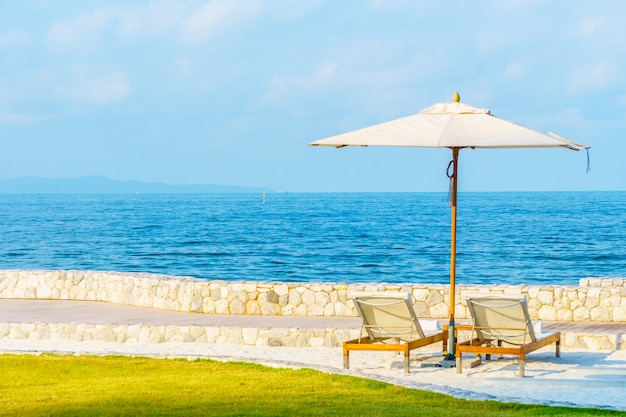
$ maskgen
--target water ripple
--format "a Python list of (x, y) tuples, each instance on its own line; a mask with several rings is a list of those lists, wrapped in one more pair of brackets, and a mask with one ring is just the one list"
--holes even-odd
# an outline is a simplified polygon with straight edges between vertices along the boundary
[[(184, 275), (210, 279), (298, 282), (306, 281), (430, 283), (448, 282), (450, 239), (450, 212), (445, 193), (400, 193), (330, 194), (269, 194), (263, 204), (261, 196), (248, 194), (132, 195), (0, 195), (0, 269), (90, 269)], [(592, 193), (461, 193), (459, 197), (457, 281), (465, 284), (520, 283), (577, 284), (581, 277), (626, 276), (626, 192), (596, 192)]]

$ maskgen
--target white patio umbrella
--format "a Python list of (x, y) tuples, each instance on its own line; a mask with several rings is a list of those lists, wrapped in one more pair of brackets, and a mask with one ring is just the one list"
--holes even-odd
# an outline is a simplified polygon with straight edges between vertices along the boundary
[(551, 133), (544, 133), (509, 122), (492, 116), (489, 110), (475, 107), (460, 103), (460, 96), (456, 92), (452, 103), (439, 103), (423, 110), (417, 114), (312, 142), (309, 146), (329, 146), (339, 148), (350, 146), (382, 146), (448, 148), (452, 149), (452, 159), (448, 166), (448, 176), (451, 182), (451, 241), (450, 264), (449, 336), (447, 360), (454, 359), (456, 256), (456, 240), (458, 161), (459, 151), (464, 148), (565, 148), (573, 150), (589, 149), (586, 145), (578, 144)]

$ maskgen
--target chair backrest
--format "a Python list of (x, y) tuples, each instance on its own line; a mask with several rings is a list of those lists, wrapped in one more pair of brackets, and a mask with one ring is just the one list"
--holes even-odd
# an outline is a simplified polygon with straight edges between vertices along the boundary
[(395, 338), (407, 341), (423, 338), (424, 334), (418, 320), (414, 310), (410, 293), (406, 292), (381, 292), (377, 293), (356, 293), (351, 295), (357, 311), (363, 320), (363, 327), (365, 328), (370, 339), (387, 338)]
[(482, 341), (499, 340), (518, 345), (534, 342), (536, 338), (528, 312), (526, 295), (494, 294), (467, 294), (465, 298), (471, 315), (473, 319), (478, 338)]

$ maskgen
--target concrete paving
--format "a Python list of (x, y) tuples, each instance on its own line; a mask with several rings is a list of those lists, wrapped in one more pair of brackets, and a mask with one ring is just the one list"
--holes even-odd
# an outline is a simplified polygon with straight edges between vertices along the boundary
[[(73, 323), (96, 324), (120, 324), (221, 326), (270, 328), (316, 328), (355, 329), (360, 327), (362, 321), (357, 317), (337, 317), (234, 315), (207, 314), (170, 311), (103, 302), (91, 301), (13, 299), (0, 299), (0, 322), (9, 323)], [(543, 322), (544, 330), (600, 335), (611, 334), (626, 334), (626, 322)]]
[(0, 322), (11, 323), (67, 323), (106, 324), (183, 325), (248, 327), (313, 328), (360, 328), (361, 320), (355, 317), (311, 317), (289, 316), (233, 315), (205, 314), (170, 311), (103, 302), (90, 301), (13, 299), (0, 299)]

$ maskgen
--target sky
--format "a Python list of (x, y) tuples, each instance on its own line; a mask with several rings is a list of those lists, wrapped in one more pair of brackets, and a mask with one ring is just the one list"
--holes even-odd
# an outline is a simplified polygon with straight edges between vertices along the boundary
[(308, 147), (312, 141), (416, 113), (437, 102), (450, 102), (456, 90), (464, 103), (490, 109), (495, 116), (588, 145), (591, 171), (587, 173), (587, 153), (558, 149), (530, 150), (461, 150), (459, 165), (459, 191), (581, 191), (626, 190), (626, 1), (527, 0), (479, 1), (391, 0), (262, 0), (114, 1), (0, 0), (0, 180), (20, 177), (69, 178), (98, 175), (113, 179), (185, 184), (210, 184), (267, 187), (279, 192), (448, 192), (446, 169), (452, 153), (447, 149), (391, 148), (378, 147), (341, 149)]

